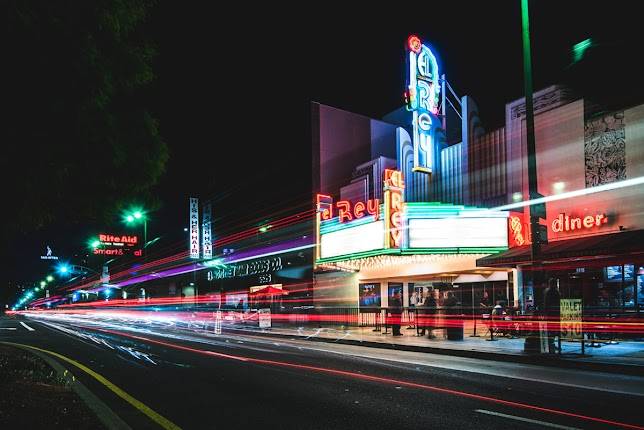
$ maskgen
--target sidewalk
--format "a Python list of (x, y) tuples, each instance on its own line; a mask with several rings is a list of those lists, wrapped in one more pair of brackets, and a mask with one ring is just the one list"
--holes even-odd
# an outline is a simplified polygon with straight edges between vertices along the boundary
[(435, 339), (418, 336), (415, 328), (408, 328), (405, 324), (400, 328), (403, 336), (393, 337), (390, 328), (374, 330), (373, 327), (327, 327), (317, 328), (309, 326), (291, 327), (279, 326), (261, 330), (256, 323), (250, 322), (243, 325), (231, 324), (225, 326), (230, 330), (238, 330), (258, 332), (267, 335), (297, 337), (312, 340), (352, 344), (375, 347), (416, 351), (469, 357), (522, 362), (533, 364), (544, 364), (575, 367), (583, 367), (594, 370), (636, 374), (644, 374), (644, 341), (619, 341), (615, 343), (600, 342), (598, 347), (585, 346), (585, 355), (581, 355), (581, 342), (562, 341), (562, 354), (548, 355), (539, 355), (524, 353), (525, 338), (494, 337), (495, 341), (490, 341), (490, 335), (485, 326), (481, 326), (477, 331), (478, 337), (473, 337), (473, 327), (466, 327), (463, 340), (448, 340), (442, 329), (434, 330)]

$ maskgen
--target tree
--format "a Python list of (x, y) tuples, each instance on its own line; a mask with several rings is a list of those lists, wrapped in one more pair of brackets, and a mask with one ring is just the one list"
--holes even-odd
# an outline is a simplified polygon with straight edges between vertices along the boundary
[(17, 235), (33, 231), (56, 222), (74, 222), (113, 218), (120, 207), (134, 200), (150, 205), (151, 191), (163, 173), (169, 156), (168, 149), (159, 132), (159, 125), (150, 109), (155, 48), (145, 37), (146, 19), (153, 4), (145, 0), (26, 2), (16, 0), (3, 2), (7, 55), (3, 58), (4, 80), (3, 103), (5, 107), (2, 130), (2, 154), (0, 164), (3, 177), (2, 256)]

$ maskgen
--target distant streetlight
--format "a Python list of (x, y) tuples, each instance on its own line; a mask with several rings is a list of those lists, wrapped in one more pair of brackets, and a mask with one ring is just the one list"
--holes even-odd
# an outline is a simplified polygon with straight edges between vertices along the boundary
[(52, 282), (54, 279), (55, 278), (51, 275), (49, 275), (46, 277), (46, 281), (48, 282)]
[(145, 249), (147, 242), (147, 217), (144, 211), (140, 210), (134, 210), (130, 213), (125, 213), (125, 220), (127, 224), (131, 224), (137, 221), (143, 221), (144, 233), (142, 251), (145, 258), (147, 254)]
[(40, 283), (40, 287), (43, 288), (45, 287), (47, 283), (45, 282), (47, 281), (41, 281)]
[(91, 244), (92, 248), (98, 248), (100, 246), (101, 242), (97, 240), (94, 240)]
[(65, 264), (60, 264), (57, 269), (59, 273), (63, 274), (67, 274), (69, 272), (70, 268)]

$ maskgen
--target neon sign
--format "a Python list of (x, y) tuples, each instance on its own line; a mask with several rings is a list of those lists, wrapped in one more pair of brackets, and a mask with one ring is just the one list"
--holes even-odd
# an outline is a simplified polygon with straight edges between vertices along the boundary
[(334, 206), (331, 196), (317, 194), (317, 207), (321, 221), (329, 220), (334, 217), (334, 208), (337, 209), (338, 216), (338, 220), (342, 223), (362, 218), (366, 215), (373, 215), (376, 222), (380, 217), (379, 208), (380, 204), (379, 199), (370, 199), (365, 202), (360, 201), (353, 204), (347, 200), (337, 201)]
[(114, 246), (118, 247), (127, 246), (132, 246), (136, 245), (139, 241), (138, 236), (134, 235), (118, 235), (106, 234), (102, 233), (98, 235), (99, 239), (100, 245), (104, 247), (107, 246)]
[(209, 201), (208, 203), (204, 205), (202, 217), (202, 241), (203, 257), (209, 259), (213, 257), (212, 248), (212, 205)]
[(198, 208), (199, 204), (197, 198), (189, 198), (189, 204), (190, 208), (189, 209), (190, 237), (189, 244), (189, 257), (193, 259), (198, 259), (200, 254), (199, 233), (199, 219)]
[(412, 35), (408, 39), (407, 45), (409, 66), (408, 85), (405, 95), (407, 109), (413, 112), (412, 126), (413, 130), (414, 162), (413, 171), (428, 173), (432, 172), (434, 162), (433, 158), (434, 128), (433, 123), (438, 111), (438, 104), (440, 88), (438, 63), (434, 54), (417, 36)]
[(571, 232), (577, 230), (587, 229), (592, 229), (595, 227), (599, 227), (608, 222), (608, 219), (605, 214), (589, 215), (578, 217), (571, 216), (561, 213), (551, 222), (551, 230), (556, 233), (567, 232)]
[(403, 234), (402, 223), (403, 199), (404, 182), (401, 171), (390, 169), (386, 169), (384, 173), (384, 199), (385, 221), (385, 248), (400, 248)]
[[(93, 254), (95, 255), (118, 256), (122, 256), (126, 254), (125, 250), (122, 248), (111, 248), (107, 249), (103, 248), (93, 248)], [(132, 255), (137, 256), (142, 256), (142, 249), (137, 249), (132, 252)]]
[(515, 246), (520, 246), (525, 245), (527, 241), (525, 235), (523, 223), (521, 217), (513, 215), (508, 218), (508, 223), (510, 231), (510, 236), (513, 240)]

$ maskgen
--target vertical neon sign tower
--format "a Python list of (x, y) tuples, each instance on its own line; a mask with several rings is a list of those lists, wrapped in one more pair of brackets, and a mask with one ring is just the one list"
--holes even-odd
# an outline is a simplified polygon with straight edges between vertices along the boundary
[(384, 189), (385, 233), (385, 238), (384, 242), (385, 248), (400, 248), (402, 243), (403, 233), (403, 206), (404, 184), (402, 173), (398, 170), (386, 169), (384, 173)]
[(413, 112), (412, 126), (413, 130), (414, 162), (413, 171), (431, 174), (434, 166), (434, 138), (435, 128), (434, 123), (438, 121), (437, 117), (441, 84), (440, 86), (438, 63), (434, 54), (417, 36), (413, 35), (408, 38), (406, 46), (408, 53), (408, 85), (405, 94), (407, 109)]

